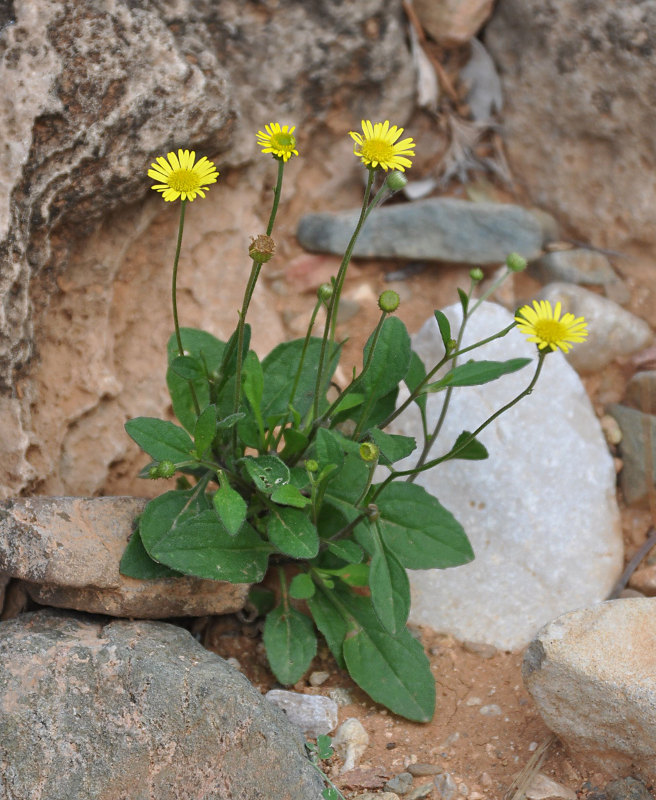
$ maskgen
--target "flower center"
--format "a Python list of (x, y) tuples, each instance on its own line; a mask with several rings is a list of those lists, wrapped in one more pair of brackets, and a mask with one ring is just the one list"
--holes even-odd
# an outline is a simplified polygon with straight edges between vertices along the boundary
[(568, 334), (568, 328), (559, 321), (548, 319), (540, 319), (535, 322), (534, 327), (536, 336), (542, 340), (550, 344), (556, 344), (566, 339)]
[(276, 147), (282, 150), (287, 150), (294, 149), (296, 142), (295, 137), (291, 133), (285, 132), (278, 132), (272, 136), (272, 140)]
[(201, 182), (197, 173), (191, 170), (185, 169), (179, 169), (171, 173), (168, 180), (169, 186), (180, 193), (189, 193), (201, 187)]
[(391, 160), (394, 155), (394, 147), (385, 141), (378, 139), (371, 139), (363, 142), (362, 147), (362, 155), (367, 161), (372, 162), (385, 163)]

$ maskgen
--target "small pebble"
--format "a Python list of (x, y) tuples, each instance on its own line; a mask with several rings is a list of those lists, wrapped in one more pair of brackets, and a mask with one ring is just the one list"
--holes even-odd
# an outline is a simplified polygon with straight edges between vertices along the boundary
[(400, 795), (404, 795), (411, 789), (413, 781), (413, 776), (408, 772), (402, 772), (389, 780), (385, 785), (385, 790), (393, 791)]
[(361, 759), (369, 744), (369, 736), (362, 724), (357, 718), (349, 718), (339, 726), (332, 743), (336, 751), (343, 761), (343, 765), (339, 773), (348, 772), (356, 767)]
[(600, 424), (604, 435), (608, 444), (611, 445), (618, 445), (622, 440), (622, 432), (618, 423), (612, 416), (605, 414), (600, 419)]
[(408, 794), (404, 796), (404, 800), (419, 800), (430, 795), (435, 787), (433, 781), (428, 783), (422, 784), (411, 790)]
[(458, 783), (458, 794), (464, 797), (468, 797), (469, 795), (469, 790), (468, 786), (464, 783), (460, 783), (459, 785)]
[(437, 788), (438, 796), (442, 800), (452, 800), (457, 793), (457, 786), (454, 779), (449, 773), (446, 772), (435, 777), (434, 782), (434, 786)]
[(242, 667), (238, 659), (234, 657), (230, 657), (226, 659), (226, 662), (235, 669), (239, 671), (242, 671)]
[(385, 792), (379, 793), (367, 792), (354, 796), (351, 800), (400, 800), (399, 796), (395, 792)]
[(537, 749), (538, 745), (538, 743), (534, 741), (533, 741), (529, 744), (528, 748), (529, 752), (533, 752)]
[(496, 704), (490, 704), (480, 707), (479, 711), (482, 715), (489, 716), (494, 716), (501, 715), (502, 712), (500, 706)]
[(333, 700), (322, 696), (301, 694), (284, 690), (271, 690), (265, 694), (267, 700), (284, 711), (292, 722), (301, 728), (307, 738), (313, 738), (330, 733), (337, 726), (338, 718), (338, 706)]
[(339, 688), (339, 687), (329, 691), (328, 694), (329, 698), (334, 701), (337, 705), (341, 707), (349, 705), (353, 703), (352, 695), (350, 690), (345, 688)]
[(436, 764), (422, 763), (417, 763), (408, 766), (408, 772), (415, 777), (421, 777), (437, 775), (444, 772), (443, 768)]
[(482, 700), (480, 697), (472, 696), (466, 700), (466, 706), (477, 706), (482, 704)]
[(316, 671), (311, 673), (309, 677), (309, 681), (310, 685), (316, 687), (320, 686), (328, 680), (330, 676), (330, 673), (325, 671)]

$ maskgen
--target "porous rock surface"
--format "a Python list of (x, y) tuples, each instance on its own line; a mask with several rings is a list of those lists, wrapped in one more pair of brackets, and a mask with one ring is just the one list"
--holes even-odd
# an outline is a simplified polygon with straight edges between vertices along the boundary
[[(410, 621), (455, 635), (458, 639), (487, 643), (508, 651), (525, 646), (544, 623), (569, 610), (604, 599), (622, 570), (622, 535), (615, 491), (615, 471), (602, 431), (580, 378), (559, 352), (548, 355), (534, 392), (495, 420), (477, 436), (489, 452), (488, 460), (452, 460), (420, 474), (415, 481), (436, 497), (459, 520), (471, 540), (475, 561), (451, 570), (410, 571), (412, 602)], [(527, 387), (535, 370), (536, 349), (516, 328), (504, 337), (493, 341), (470, 353), (474, 359), (499, 361), (526, 356), (533, 361), (521, 370), (483, 386), (454, 388), (450, 410), (429, 459), (448, 452), (462, 430), (472, 431)], [(469, 318), (462, 345), (468, 346), (508, 327), (513, 316), (497, 304), (485, 303)], [(413, 337), (413, 347), (429, 369), (440, 360), (444, 351), (434, 317)], [(391, 424), (389, 431), (411, 436), (423, 443), (419, 414), (412, 407)], [(427, 395), (428, 430), (435, 428), (445, 394)], [(460, 305), (445, 309), (454, 337), (461, 321)], [(408, 468), (416, 463), (416, 453), (401, 464)]]
[(656, 598), (625, 598), (570, 612), (547, 624), (532, 641), (525, 655), (523, 666), (524, 681), (546, 723), (576, 754), (578, 759), (617, 776), (636, 775), (653, 780), (656, 774)]
[(2, 785), (7, 796), (17, 800), (66, 800), (88, 798), (112, 800), (254, 800), (321, 800), (322, 782), (304, 755), (304, 742), (299, 730), (220, 657), (203, 649), (187, 631), (165, 623), (115, 621), (43, 611), (0, 624), (0, 758), (3, 765)]
[(656, 239), (652, 213), (656, 202), (656, 151), (653, 134), (656, 123), (656, 0), (617, 0), (611, 4), (603, 0), (500, 0), (486, 29), (485, 42), (499, 69), (504, 88), (504, 135), (513, 174), (526, 184), (534, 202), (575, 227), (589, 241), (620, 250), (631, 242), (653, 245)]
[(23, 580), (30, 596), (40, 604), (120, 617), (160, 619), (170, 617), (230, 613), (243, 608), (249, 585), (206, 580), (185, 576), (142, 581), (119, 574), (119, 564), (138, 514), (142, 512), (146, 503), (144, 499), (127, 497), (80, 498), (34, 497), (0, 502), (0, 574)]
[[(141, 462), (120, 429), (128, 416), (161, 414), (166, 408), (163, 348), (172, 328), (168, 290), (178, 211), (151, 192), (145, 170), (155, 157), (182, 146), (216, 159), (222, 177), (207, 197), (189, 209), (180, 273), (180, 313), (182, 324), (204, 326), (225, 339), (233, 330), (243, 292), (249, 237), (264, 230), (269, 209), (256, 210), (276, 177), (273, 159), (259, 155), (255, 166), (244, 168), (240, 182), (230, 179), (230, 169), (248, 164), (257, 151), (255, 132), (273, 118), (296, 125), (300, 136), (309, 142), (330, 116), (345, 134), (361, 117), (395, 113), (402, 125), (413, 102), (413, 71), (405, 42), (400, 1), (368, 0), (346, 6), (337, 0), (320, 3), (171, 0), (155, 3), (127, 0), (14, 0), (0, 19), (0, 127), (4, 133), (0, 163), (0, 474), (0, 495), (10, 497), (30, 486), (48, 494), (94, 494), (104, 490), (110, 465), (129, 483)], [(283, 326), (260, 284), (250, 307), (262, 324), (253, 346), (264, 353), (283, 338)], [(315, 146), (325, 161), (325, 145), (319, 138)], [(285, 185), (294, 187), (294, 166)]]

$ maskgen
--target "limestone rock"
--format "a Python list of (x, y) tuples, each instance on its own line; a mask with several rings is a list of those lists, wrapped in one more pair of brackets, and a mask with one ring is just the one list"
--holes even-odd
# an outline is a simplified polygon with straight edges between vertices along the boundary
[(488, 18), (492, 10), (493, 0), (414, 0), (414, 7), (418, 17), (426, 31), (438, 42), (444, 44), (459, 45), (467, 43), (478, 31)]
[[(539, 217), (526, 209), (510, 204), (483, 202), (474, 203), (452, 198), (433, 198), (426, 200), (379, 208), (371, 213), (362, 229), (354, 250), (354, 257), (402, 258), (476, 264), (501, 263), (510, 252), (516, 252), (528, 259), (536, 258), (541, 251), (544, 239), (543, 223)], [(339, 254), (344, 253), (355, 227), (360, 212), (350, 211), (331, 214), (327, 213), (309, 214), (301, 219), (297, 233), (298, 242), (308, 250)]]
[(644, 503), (647, 499), (650, 486), (648, 478), (646, 454), (649, 441), (652, 449), (652, 458), (656, 464), (656, 415), (648, 414), (617, 404), (613, 404), (608, 407), (608, 412), (618, 423), (622, 433), (622, 440), (619, 446), (619, 450), (623, 464), (620, 474), (620, 484), (626, 503), (630, 505)]
[(136, 517), (144, 508), (146, 500), (128, 497), (72, 498), (32, 497), (0, 503), (0, 573), (24, 580), (30, 596), (41, 604), (121, 617), (154, 618), (229, 613), (242, 609), (249, 585), (205, 580), (185, 576), (150, 580), (139, 580), (120, 575), (119, 564)]
[(165, 623), (115, 621), (108, 624), (91, 618), (45, 611), (0, 623), (0, 722), (4, 788), (14, 800), (89, 798), (145, 800), (156, 797), (160, 800), (256, 800), (261, 797), (297, 800), (321, 800), (321, 780), (306, 758), (300, 733), (239, 674), (219, 657), (203, 649), (187, 631)]
[(530, 645), (524, 658), (523, 671), (525, 683), (546, 723), (575, 753), (578, 759), (616, 775), (639, 774), (653, 779), (656, 774), (656, 675), (654, 669), (654, 644), (656, 640), (656, 600), (632, 598), (613, 601), (567, 613), (545, 626)]
[(528, 800), (577, 800), (577, 794), (572, 790), (555, 781), (542, 773), (536, 773), (526, 790), (525, 795)]
[(338, 720), (338, 707), (336, 702), (330, 698), (319, 695), (308, 695), (291, 691), (274, 689), (267, 692), (266, 697), (268, 701), (282, 710), (293, 724), (300, 728), (308, 738), (316, 738), (321, 735), (326, 735), (336, 728)]
[[(615, 493), (615, 471), (601, 429), (579, 377), (558, 352), (548, 355), (535, 390), (484, 430), (478, 437), (489, 452), (489, 459), (481, 461), (452, 460), (422, 474), (416, 479), (459, 519), (472, 543), (475, 561), (451, 570), (411, 571), (412, 606), (410, 621), (452, 634), (462, 640), (471, 640), (510, 650), (524, 646), (545, 622), (570, 609), (604, 599), (622, 570), (622, 535)], [(478, 360), (505, 360), (521, 356), (535, 359), (520, 371), (483, 386), (456, 388), (453, 394), (452, 405), (430, 458), (447, 452), (463, 430), (472, 430), (526, 387), (534, 371), (536, 349), (514, 328), (505, 338), (488, 343), (471, 354)], [(463, 342), (465, 346), (498, 332), (512, 322), (512, 315), (499, 306), (485, 302), (469, 319)], [(432, 317), (413, 339), (413, 347), (429, 369), (444, 355), (436, 322)], [(390, 426), (390, 431), (422, 439), (419, 414), (410, 408)], [(435, 427), (444, 394), (428, 395), (428, 429)], [(462, 316), (459, 305), (446, 309), (454, 336)], [(403, 466), (413, 466), (412, 455)]]
[(559, 301), (562, 305), (563, 312), (572, 312), (576, 317), (583, 316), (588, 324), (588, 337), (571, 350), (567, 357), (570, 364), (581, 373), (591, 372), (601, 369), (616, 358), (630, 355), (644, 347), (652, 340), (653, 335), (648, 323), (622, 308), (616, 303), (579, 286), (563, 283), (550, 283), (540, 293), (540, 298), (550, 301), (553, 307)]
[(656, 122), (656, 104), (644, 101), (643, 87), (656, 83), (655, 47), (656, 0), (619, 0), (610, 4), (604, 0), (561, 0), (549, 4), (539, 0), (500, 0), (486, 29), (485, 42), (500, 70), (504, 88), (504, 136), (513, 173), (527, 185), (533, 200), (576, 228), (589, 241), (620, 250), (631, 240), (648, 247), (656, 241), (652, 211), (656, 203), (656, 151), (652, 140)]

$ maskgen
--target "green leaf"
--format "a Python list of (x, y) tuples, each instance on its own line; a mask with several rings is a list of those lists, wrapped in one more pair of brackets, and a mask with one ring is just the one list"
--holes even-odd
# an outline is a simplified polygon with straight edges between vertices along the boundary
[(346, 591), (338, 593), (339, 599), (357, 621), (357, 628), (352, 625), (343, 642), (343, 652), (346, 665), (351, 676), (374, 701), (381, 703), (395, 713), (413, 721), (428, 722), (432, 718), (435, 704), (435, 681), (427, 658), (420, 643), (404, 628), (396, 637), (384, 629), (377, 618), (369, 600)]
[(338, 569), (321, 569), (322, 574), (337, 577), (345, 583), (350, 586), (364, 587), (369, 585), (369, 571), (370, 569), (369, 564), (358, 563), (360, 564), (349, 564)]
[(139, 417), (126, 422), (125, 428), (129, 436), (150, 456), (157, 461), (169, 460), (175, 463), (189, 460), (194, 449), (194, 444), (188, 434), (181, 428), (171, 422), (155, 418)]
[(342, 467), (336, 474), (332, 481), (327, 485), (324, 500), (341, 512), (349, 523), (361, 512), (354, 505), (359, 499), (368, 479), (369, 470), (359, 455), (348, 455), (345, 459)]
[(344, 461), (344, 449), (342, 443), (343, 437), (336, 432), (321, 427), (317, 432), (315, 439), (314, 453), (317, 461), (321, 467), (331, 464), (341, 467)]
[(216, 405), (208, 405), (201, 413), (196, 422), (194, 429), (194, 438), (196, 453), (199, 458), (202, 458), (203, 454), (211, 447), (216, 433)]
[(267, 525), (267, 534), (271, 542), (283, 553), (298, 559), (311, 559), (317, 555), (319, 548), (319, 538), (316, 528), (305, 512), (289, 507), (275, 507), (270, 509)]
[(290, 484), (285, 484), (275, 488), (271, 495), (271, 500), (279, 505), (288, 506), (292, 506), (296, 508), (304, 508), (311, 503), (311, 499), (302, 494), (296, 487)]
[(149, 555), (159, 561), (153, 554), (152, 550), (170, 531), (174, 530), (186, 520), (207, 508), (207, 502), (204, 495), (197, 495), (193, 489), (186, 490), (175, 490), (169, 491), (149, 501), (140, 517), (139, 528), (142, 542)]
[(342, 413), (350, 410), (364, 403), (365, 395), (357, 392), (349, 392), (346, 396), (341, 399), (333, 412), (332, 416), (336, 418)]
[(291, 581), (289, 587), (289, 593), (292, 598), (302, 600), (311, 598), (315, 594), (316, 588), (312, 578), (306, 573), (298, 573)]
[(241, 462), (257, 488), (261, 491), (268, 494), (276, 488), (289, 483), (290, 479), (290, 472), (288, 467), (279, 457), (272, 455), (264, 455), (256, 457), (246, 456)]
[(469, 300), (468, 296), (466, 292), (459, 287), (457, 290), (463, 311), (463, 315), (466, 315), (468, 310)]
[(360, 430), (365, 431), (378, 425), (395, 411), (397, 403), (398, 387), (395, 387), (390, 393), (378, 399), (368, 411), (364, 407), (363, 412), (366, 416), (364, 422), (360, 423)]
[(381, 463), (391, 464), (408, 456), (416, 449), (416, 440), (412, 437), (403, 436), (395, 434), (388, 434), (376, 428), (372, 428), (367, 433), (368, 437), (376, 444), (380, 451), (381, 457)]
[(347, 539), (344, 539), (329, 543), (327, 549), (333, 554), (350, 564), (359, 564), (362, 560), (364, 556), (363, 550), (357, 543)]
[(170, 362), (170, 369), (177, 375), (187, 381), (193, 381), (206, 378), (205, 372), (202, 363), (197, 359), (191, 356), (178, 356)]
[[(404, 324), (398, 317), (387, 317), (384, 321), (376, 345), (374, 355), (368, 368), (362, 377), (357, 379), (354, 390), (368, 398), (372, 396), (379, 399), (390, 393), (404, 379), (409, 367), (411, 358), (411, 344), (410, 337)], [(373, 343), (373, 332), (364, 348), (363, 364), (367, 363), (369, 353)]]
[(243, 497), (229, 485), (228, 481), (224, 479), (221, 483), (220, 487), (215, 493), (213, 497), (213, 506), (227, 532), (231, 536), (237, 535), (246, 519), (248, 509), (247, 504)]
[(371, 591), (371, 598), (374, 609), (381, 624), (391, 634), (397, 634), (404, 628), (410, 611), (410, 587), (408, 577), (405, 569), (394, 555), (378, 539), (376, 549), (371, 560), (369, 575), (369, 584)]
[[(476, 460), (482, 460), (488, 458), (488, 452), (484, 445), (475, 438), (464, 447), (452, 456), (446, 455), (453, 459)], [(450, 452), (454, 454), (463, 443), (469, 439), (471, 433), (467, 431), (463, 431), (457, 438)]]
[(321, 591), (317, 591), (314, 596), (306, 601), (316, 625), (326, 641), (338, 665), (342, 669), (346, 668), (342, 651), (343, 642), (348, 629), (348, 623), (331, 602)]
[(237, 412), (222, 418), (217, 421), (217, 430), (226, 430), (231, 428), (239, 422), (246, 417), (245, 412)]
[(303, 614), (290, 607), (279, 606), (267, 615), (264, 628), (263, 639), (271, 669), (278, 680), (284, 685), (290, 685), (296, 683), (308, 669), (317, 651), (317, 639), (311, 620)]
[(321, 760), (325, 760), (331, 758), (334, 753), (334, 750), (332, 746), (332, 740), (330, 736), (324, 734), (317, 736), (317, 754)]
[(280, 454), (282, 459), (286, 460), (296, 455), (304, 450), (308, 444), (308, 437), (299, 431), (292, 428), (286, 428), (284, 432), (284, 448)]
[(249, 524), (245, 523), (237, 535), (231, 536), (221, 522), (214, 510), (208, 510), (189, 518), (163, 534), (149, 549), (152, 557), (184, 573), (207, 579), (228, 581), (232, 583), (245, 583), (258, 582), (264, 577), (271, 548)]
[(435, 310), (434, 313), (435, 318), (438, 325), (444, 348), (448, 351), (449, 344), (451, 340), (451, 332), (449, 320), (443, 312), (439, 310)]
[(258, 616), (265, 616), (275, 605), (275, 596), (274, 592), (261, 586), (255, 585), (249, 590), (248, 599), (254, 608)]
[(242, 384), (244, 393), (254, 412), (259, 415), (264, 389), (264, 380), (262, 367), (258, 358), (255, 352), (251, 350), (248, 353), (243, 365), (243, 377)]
[[(407, 373), (405, 377), (405, 382), (408, 389), (411, 393), (416, 389), (425, 378), (427, 373), (423, 362), (416, 352), (412, 351), (410, 365)], [(420, 394), (414, 401), (419, 407), (423, 415), (426, 410), (426, 398), (424, 394)]]
[(180, 573), (151, 559), (144, 547), (138, 529), (137, 529), (130, 538), (121, 559), (119, 568), (121, 574), (130, 577), (145, 580), (149, 580), (182, 575)]
[(470, 543), (460, 523), (431, 495), (419, 485), (407, 482), (397, 482), (388, 484), (375, 500), (379, 513), (379, 525), (384, 543), (398, 559), (404, 567), (413, 569), (444, 568), (458, 566), (472, 560), (474, 556)]
[(515, 372), (527, 365), (532, 360), (528, 358), (515, 358), (504, 362), (488, 361), (473, 361), (457, 366), (444, 375), (442, 379), (426, 387), (428, 391), (437, 391), (448, 386), (460, 387), (465, 386), (482, 385), (497, 379), (503, 375)]

